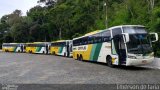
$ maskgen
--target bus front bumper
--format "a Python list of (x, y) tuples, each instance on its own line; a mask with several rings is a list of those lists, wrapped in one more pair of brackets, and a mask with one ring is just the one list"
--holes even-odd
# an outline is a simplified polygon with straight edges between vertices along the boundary
[(132, 66), (141, 65), (145, 65), (153, 62), (154, 58), (155, 57), (149, 57), (151, 58), (141, 59), (133, 59), (127, 58), (126, 66)]

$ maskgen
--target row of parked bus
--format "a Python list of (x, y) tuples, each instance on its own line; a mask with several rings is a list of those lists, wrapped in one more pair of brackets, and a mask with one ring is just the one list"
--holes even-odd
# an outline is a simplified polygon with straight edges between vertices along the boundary
[(79, 60), (83, 60), (97, 62), (107, 63), (109, 67), (113, 67), (115, 65), (126, 65), (124, 66), (138, 65), (151, 63), (154, 59), (154, 54), (152, 46), (152, 43), (158, 41), (158, 34), (156, 33), (148, 33), (143, 25), (122, 25), (122, 26), (118, 26), (112, 27), (108, 29), (103, 30), (99, 30), (86, 34), (83, 36), (76, 38), (72, 40), (63, 40), (52, 42), (43, 42), (23, 43), (3, 43), (2, 48), (3, 51), (8, 52), (19, 52), (34, 53), (49, 54), (58, 55), (66, 57), (72, 57), (75, 59)]
[(72, 40), (59, 40), (61, 41), (49, 42), (41, 42), (25, 43), (3, 43), (2, 47), (2, 51), (9, 52), (23, 52), (35, 54), (48, 54), (59, 55), (69, 57), (73, 56), (71, 55), (72, 53)]

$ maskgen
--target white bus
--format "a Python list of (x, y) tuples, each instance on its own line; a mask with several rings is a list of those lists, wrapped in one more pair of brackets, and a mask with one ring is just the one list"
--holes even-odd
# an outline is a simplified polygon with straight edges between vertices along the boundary
[(2, 46), (2, 51), (7, 52), (25, 52), (25, 44), (21, 43), (3, 43)]
[(58, 40), (60, 41), (55, 41), (51, 43), (51, 45), (50, 50), (51, 54), (56, 55), (58, 55), (66, 57), (72, 57), (72, 40)]
[(40, 54), (49, 54), (50, 53), (49, 49), (50, 47), (50, 43), (48, 42), (36, 42), (32, 43), (26, 43), (26, 53)]
[[(130, 66), (146, 64), (151, 63), (154, 59), (154, 53), (152, 47), (152, 42), (154, 42), (158, 41), (158, 35), (157, 33), (153, 33), (149, 34), (146, 30), (144, 26), (140, 25), (123, 25), (121, 26), (117, 26), (109, 28), (110, 29), (95, 31), (97, 32), (92, 32), (81, 37), (73, 39), (73, 57), (74, 59), (91, 61), (107, 63), (107, 65), (111, 67), (115, 65), (121, 65)], [(151, 41), (150, 35), (152, 35), (153, 38), (154, 36), (154, 40)]]

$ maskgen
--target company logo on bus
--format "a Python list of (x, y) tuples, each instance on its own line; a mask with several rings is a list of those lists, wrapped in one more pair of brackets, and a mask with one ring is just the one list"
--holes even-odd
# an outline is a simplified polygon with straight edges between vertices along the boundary
[(78, 50), (86, 50), (86, 46), (81, 46), (83, 47), (78, 47)]
[(79, 47), (74, 47), (73, 50), (76, 51), (86, 51), (88, 47), (86, 46), (77, 46)]

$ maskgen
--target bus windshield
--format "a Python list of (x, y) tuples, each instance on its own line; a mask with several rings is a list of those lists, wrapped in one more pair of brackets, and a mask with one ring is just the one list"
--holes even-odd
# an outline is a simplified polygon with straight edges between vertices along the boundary
[(145, 27), (123, 27), (124, 33), (135, 34), (141, 34), (146, 33), (147, 35), (146, 29), (145, 31)]
[(145, 27), (134, 27), (130, 28), (124, 28), (124, 32), (127, 33), (131, 34), (130, 35), (130, 42), (127, 43), (127, 45), (128, 53), (135, 54), (142, 54), (144, 55), (152, 53), (153, 51), (150, 38), (149, 37), (149, 36), (144, 28)]
[(153, 51), (151, 46), (150, 39), (149, 39), (147, 34), (131, 34), (130, 37), (130, 42), (127, 43), (128, 51), (128, 53), (139, 54), (148, 54), (152, 52)]

